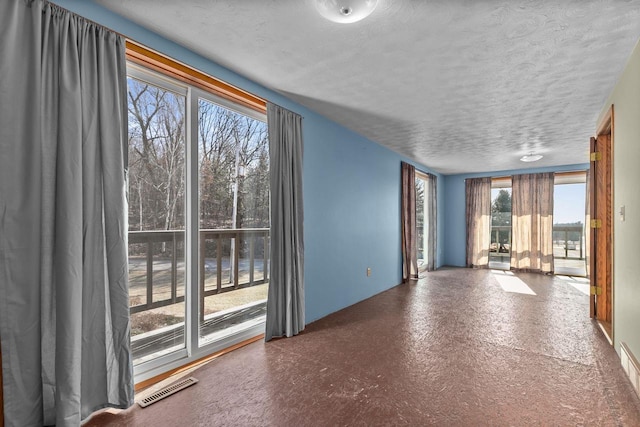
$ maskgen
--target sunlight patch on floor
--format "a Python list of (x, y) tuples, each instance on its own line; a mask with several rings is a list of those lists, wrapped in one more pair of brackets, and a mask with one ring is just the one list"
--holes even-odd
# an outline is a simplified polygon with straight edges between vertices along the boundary
[(590, 283), (589, 279), (582, 277), (578, 277), (557, 275), (556, 277), (560, 279), (574, 288), (583, 294), (589, 296), (590, 294)]
[(493, 275), (500, 285), (505, 292), (516, 293), (528, 295), (537, 295), (526, 283), (519, 278), (514, 275), (513, 272), (509, 271), (492, 270)]

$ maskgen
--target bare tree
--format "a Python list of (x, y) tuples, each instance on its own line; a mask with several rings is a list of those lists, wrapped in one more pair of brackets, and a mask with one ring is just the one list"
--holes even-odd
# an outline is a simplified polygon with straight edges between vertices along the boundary
[(185, 142), (185, 101), (183, 97), (154, 86), (130, 79), (128, 93), (129, 103), (129, 138), (130, 176), (136, 190), (137, 229), (170, 229), (183, 227)]
[[(199, 100), (198, 107), (199, 200), (200, 228), (224, 228), (263, 227), (269, 225), (268, 172), (269, 167), (266, 124), (205, 100)], [(163, 229), (179, 229), (184, 227), (185, 161), (186, 128), (185, 113), (186, 97), (131, 78), (128, 91), (129, 113), (130, 204), (130, 228), (140, 230)], [(234, 246), (243, 242), (227, 241), (223, 249), (234, 255)]]
[[(266, 152), (266, 127), (264, 123), (201, 99), (199, 106), (199, 140), (200, 166), (200, 215), (202, 227), (228, 228), (236, 229), (245, 227), (244, 219), (248, 218), (250, 224), (255, 224), (255, 212), (246, 212), (255, 207), (256, 201), (252, 194), (253, 190), (260, 187), (256, 179), (269, 176), (255, 174), (254, 170), (259, 166), (268, 167), (268, 156)], [(233, 265), (235, 255), (235, 246), (243, 243), (230, 239), (228, 248)], [(247, 175), (252, 178), (248, 195), (245, 185)], [(244, 203), (247, 197), (252, 199), (252, 203)], [(267, 186), (266, 192), (268, 193), (268, 180), (261, 183)], [(230, 281), (233, 281), (233, 271), (230, 275)], [(268, 197), (266, 202), (268, 207)]]
[(199, 135), (200, 157), (200, 208), (201, 228), (222, 228), (229, 219), (229, 191), (231, 187), (230, 176), (232, 164), (232, 154), (234, 150), (232, 138), (234, 123), (234, 117), (232, 112), (208, 101), (201, 100), (199, 104)]

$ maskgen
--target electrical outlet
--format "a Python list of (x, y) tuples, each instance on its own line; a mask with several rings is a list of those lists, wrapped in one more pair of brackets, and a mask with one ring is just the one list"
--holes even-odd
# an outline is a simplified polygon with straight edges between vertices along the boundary
[(367, 269), (366, 275), (367, 273), (367, 277), (370, 277), (371, 275), (371, 269), (369, 266)]

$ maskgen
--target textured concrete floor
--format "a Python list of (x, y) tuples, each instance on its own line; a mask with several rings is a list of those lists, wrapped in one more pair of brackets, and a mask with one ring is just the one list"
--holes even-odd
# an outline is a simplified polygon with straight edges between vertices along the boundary
[(87, 425), (148, 426), (254, 426), (396, 425), (507, 426), (549, 425), (640, 426), (640, 403), (624, 374), (614, 350), (588, 316), (588, 297), (564, 279), (530, 274), (493, 273), (487, 270), (445, 269), (430, 273), (415, 286), (402, 285), (313, 323), (298, 337), (265, 343), (257, 342), (224, 356), (192, 372), (200, 383), (143, 410), (137, 406), (117, 415), (105, 413), (95, 416)]

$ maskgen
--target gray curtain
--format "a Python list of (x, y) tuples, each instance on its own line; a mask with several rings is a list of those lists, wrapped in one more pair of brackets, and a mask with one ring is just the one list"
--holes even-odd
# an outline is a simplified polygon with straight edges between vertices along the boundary
[(303, 152), (302, 117), (271, 103), (267, 103), (267, 112), (269, 140), (271, 208), (270, 270), (271, 274), (268, 292), (266, 322), (265, 340), (268, 341), (275, 337), (285, 336), (290, 337), (299, 333), (305, 326), (303, 212), (303, 190), (302, 180)]
[(402, 249), (403, 271), (402, 275), (403, 283), (418, 280), (417, 245), (416, 206), (415, 167), (402, 161), (401, 166), (401, 213), (402, 235)]
[(436, 267), (437, 230), (437, 177), (431, 174), (427, 174), (428, 178), (427, 182), (425, 198), (425, 213), (428, 219), (427, 252), (427, 257), (428, 261), (427, 266), (427, 271), (434, 271)]
[(546, 173), (514, 175), (512, 179), (512, 234), (511, 257), (511, 269), (515, 270), (548, 273), (552, 273), (554, 269), (553, 254), (553, 206), (554, 172)]
[(467, 267), (478, 268), (484, 268), (488, 267), (489, 260), (490, 238), (491, 214), (491, 177), (468, 179), (465, 182), (466, 204), (466, 263)]
[(36, 1), (5, 1), (0, 3), (0, 229), (0, 329), (4, 386), (5, 423), (9, 426), (37, 426), (41, 425), (76, 426), (93, 411), (105, 407), (125, 408), (133, 404), (133, 386), (130, 350), (127, 251), (126, 157), (127, 131), (125, 47), (122, 37), (46, 2)]

